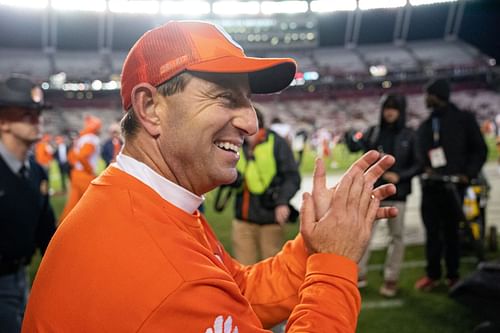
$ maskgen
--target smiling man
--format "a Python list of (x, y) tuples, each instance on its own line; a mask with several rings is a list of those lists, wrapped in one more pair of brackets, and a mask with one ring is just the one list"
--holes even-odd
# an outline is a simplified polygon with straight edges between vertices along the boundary
[(305, 194), (302, 210), (301, 234), (286, 244), (276, 256), (254, 265), (242, 266), (226, 252), (197, 208), (203, 201), (203, 194), (222, 184), (229, 184), (237, 178), (236, 165), (244, 138), (257, 132), (257, 118), (250, 99), (251, 93), (272, 93), (285, 89), (294, 77), (296, 65), (292, 59), (262, 59), (246, 57), (241, 48), (223, 31), (209, 23), (184, 21), (169, 23), (144, 34), (129, 52), (122, 71), (122, 98), (125, 114), (122, 124), (125, 145), (116, 162), (94, 181), (54, 236), (35, 280), (23, 327), (24, 332), (261, 332), (288, 318), (288, 332), (354, 332), (360, 307), (360, 296), (356, 286), (357, 273), (356, 265), (370, 237), (373, 220), (377, 217), (390, 217), (398, 213), (394, 207), (379, 208), (380, 201), (395, 192), (393, 185), (373, 189), (373, 184), (394, 161), (390, 155), (381, 159), (377, 152), (369, 152), (356, 162), (335, 188), (326, 188), (324, 168), (320, 160), (316, 166), (313, 194)]

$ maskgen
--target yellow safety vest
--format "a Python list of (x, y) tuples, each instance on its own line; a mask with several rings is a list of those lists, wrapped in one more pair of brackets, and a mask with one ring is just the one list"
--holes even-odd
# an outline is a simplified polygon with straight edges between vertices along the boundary
[(255, 158), (249, 161), (248, 162), (242, 150), (240, 153), (240, 159), (237, 165), (237, 169), (243, 176), (248, 189), (253, 194), (259, 195), (264, 193), (271, 183), (277, 172), (276, 161), (274, 155), (274, 142), (275, 138), (273, 133), (269, 133), (267, 141), (257, 145), (253, 152)]

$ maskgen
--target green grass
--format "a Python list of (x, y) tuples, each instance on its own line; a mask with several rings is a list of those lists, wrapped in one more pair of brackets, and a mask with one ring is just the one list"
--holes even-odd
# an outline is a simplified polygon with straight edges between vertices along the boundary
[[(324, 161), (328, 172), (339, 172), (348, 168), (362, 153), (350, 153), (345, 144), (337, 144), (333, 150), (332, 154), (328, 157), (324, 158)], [(316, 158), (316, 153), (309, 148), (306, 148), (301, 165), (300, 170), (301, 174), (312, 174), (314, 167), (314, 162)], [(334, 168), (332, 164), (335, 161), (336, 165)]]
[(484, 138), (488, 147), (488, 156), (487, 160), (490, 161), (495, 161), (499, 158), (498, 153), (496, 146), (496, 140), (493, 136), (489, 136)]
[[(413, 333), (428, 332), (451, 333), (470, 333), (474, 326), (480, 322), (480, 318), (474, 316), (471, 311), (448, 297), (446, 289), (442, 287), (431, 293), (416, 292), (413, 287), (414, 282), (424, 274), (424, 267), (416, 268), (404, 268), (401, 274), (401, 291), (397, 298), (401, 306), (389, 306), (385, 308), (363, 308), (360, 315), (358, 325), (358, 332), (381, 333)], [(231, 253), (231, 220), (233, 216), (232, 201), (228, 203), (227, 208), (220, 214), (213, 209), (215, 191), (206, 194), (205, 209), (205, 214), (220, 240), (227, 250)], [(368, 287), (362, 290), (363, 305), (366, 306), (384, 300), (378, 293), (378, 289), (382, 281), (382, 271), (375, 269), (368, 272)], [(339, 144), (334, 151), (333, 155), (338, 164), (338, 168), (331, 168), (331, 158), (325, 160), (330, 172), (339, 172), (346, 169), (360, 154), (349, 154), (344, 145)], [(408, 246), (405, 255), (405, 262), (419, 260), (424, 260), (424, 250), (422, 246)], [(308, 150), (304, 157), (304, 162), (300, 169), (303, 174), (309, 174), (313, 171), (314, 153)], [(64, 204), (65, 196), (57, 195), (50, 198), (57, 215), (61, 212)], [(370, 261), (371, 265), (384, 263), (385, 251), (373, 251)], [(296, 235), (298, 228), (297, 223), (286, 226), (286, 236), (289, 240)], [(464, 277), (474, 269), (475, 265), (469, 262), (463, 262), (461, 266), (461, 273)], [(39, 256), (35, 256), (30, 271), (31, 277), (35, 274), (39, 261)], [(54, 189), (59, 190), (58, 174), (51, 178), (51, 184)], [(490, 149), (489, 161), (497, 158), (496, 149)], [(498, 254), (489, 253), (487, 257), (492, 258)], [(51, 172), (52, 176), (56, 171), (52, 168)], [(488, 141), (488, 145), (492, 147), (492, 142)]]

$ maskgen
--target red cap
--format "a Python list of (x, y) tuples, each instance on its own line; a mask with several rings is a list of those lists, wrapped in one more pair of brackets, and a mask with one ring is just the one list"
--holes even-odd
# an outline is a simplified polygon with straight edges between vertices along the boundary
[(131, 92), (136, 85), (144, 82), (157, 86), (186, 70), (202, 72), (221, 73), (248, 73), (251, 91), (257, 94), (277, 92), (287, 87), (293, 79), (296, 71), (296, 64), (294, 60), (289, 58), (255, 58), (246, 56), (241, 46), (236, 43), (222, 28), (210, 23), (199, 21), (171, 21), (164, 25), (146, 32), (135, 44), (130, 51), (123, 65), (121, 83), (121, 96), (124, 110), (128, 110), (131, 105)]

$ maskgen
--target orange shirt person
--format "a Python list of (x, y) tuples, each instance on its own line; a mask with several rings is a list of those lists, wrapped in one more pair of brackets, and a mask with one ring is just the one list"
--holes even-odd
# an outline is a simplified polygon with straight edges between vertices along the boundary
[(70, 172), (71, 184), (69, 193), (66, 204), (59, 219), (60, 224), (64, 219), (75, 206), (83, 195), (90, 183), (96, 176), (97, 163), (100, 155), (100, 140), (98, 135), (100, 131), (102, 124), (101, 120), (95, 116), (87, 115), (84, 120), (84, 127), (74, 145), (68, 154), (68, 160), (72, 167)]
[(49, 168), (50, 164), (53, 159), (54, 150), (50, 144), (51, 136), (48, 134), (44, 134), (38, 143), (35, 144), (34, 150), (35, 160), (47, 171)]
[(312, 194), (305, 194), (302, 207), (301, 233), (275, 256), (254, 265), (245, 266), (230, 258), (198, 209), (204, 194), (218, 186), (234, 182), (237, 176), (236, 166), (244, 137), (257, 132), (257, 121), (250, 97), (251, 93), (274, 93), (287, 87), (295, 76), (296, 64), (291, 58), (267, 59), (247, 57), (239, 45), (217, 26), (199, 21), (172, 21), (143, 35), (129, 52), (122, 70), (121, 95), (125, 115), (122, 121), (124, 147), (116, 160), (96, 179), (57, 231), (48, 248), (35, 279), (23, 323), (23, 332), (214, 332), (249, 333), (262, 332), (288, 317), (287, 332), (355, 332), (361, 297), (357, 288), (357, 264), (370, 238), (374, 219), (396, 215), (396, 208), (379, 208), (380, 200), (395, 193), (393, 184), (373, 189), (373, 183), (394, 163), (394, 158), (374, 151), (368, 152), (355, 163), (335, 188), (326, 188), (324, 165), (317, 161)]

